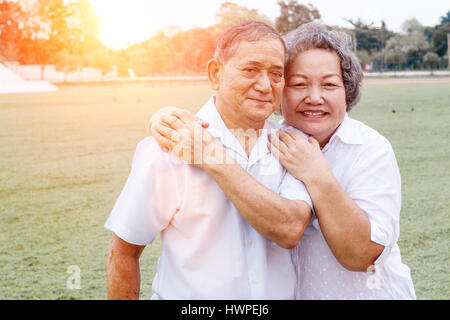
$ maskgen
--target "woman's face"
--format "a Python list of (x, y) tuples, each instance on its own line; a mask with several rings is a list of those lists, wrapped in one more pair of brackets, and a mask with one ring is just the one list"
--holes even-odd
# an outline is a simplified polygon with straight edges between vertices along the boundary
[(322, 148), (327, 143), (340, 124), (343, 120), (346, 112), (346, 101), (345, 90), (341, 70), (339, 57), (336, 52), (323, 49), (311, 49), (299, 54), (291, 65), (286, 75), (286, 82), (282, 106), (282, 112), (285, 119), (288, 124), (297, 128), (307, 134), (312, 136), (319, 142)]

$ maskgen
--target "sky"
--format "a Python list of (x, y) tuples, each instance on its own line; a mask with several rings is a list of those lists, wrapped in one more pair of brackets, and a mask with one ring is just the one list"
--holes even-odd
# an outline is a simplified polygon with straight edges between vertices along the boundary
[[(101, 39), (104, 44), (116, 48), (124, 48), (128, 44), (144, 41), (160, 30), (168, 26), (178, 26), (185, 30), (195, 27), (206, 27), (215, 23), (214, 18), (223, 0), (89, 0), (93, 3), (102, 25), (101, 34)], [(399, 32), (404, 21), (416, 17), (424, 26), (433, 26), (439, 23), (439, 17), (444, 15), (450, 8), (450, 2), (446, 0), (412, 0), (408, 1), (386, 0), (309, 0), (297, 2), (304, 4), (311, 3), (319, 10), (322, 17), (322, 22), (328, 25), (336, 25), (346, 27), (352, 26), (343, 19), (352, 19), (361, 18), (367, 22), (375, 21), (375, 25), (380, 25), (381, 19), (386, 22), (388, 29)], [(263, 14), (274, 20), (279, 14), (279, 7), (276, 0), (235, 0), (234, 2), (252, 9), (257, 9), (259, 13)]]

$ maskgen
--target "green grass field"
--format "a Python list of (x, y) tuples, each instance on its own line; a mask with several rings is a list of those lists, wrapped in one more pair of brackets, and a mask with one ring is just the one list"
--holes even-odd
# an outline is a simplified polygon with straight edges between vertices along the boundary
[[(179, 86), (157, 86), (147, 84), (65, 87), (59, 92), (0, 96), (0, 299), (106, 299), (106, 260), (111, 233), (102, 227), (127, 178), (136, 144), (146, 135), (147, 119), (162, 105), (176, 105), (195, 111), (207, 100), (211, 92), (207, 85)], [(404, 261), (411, 269), (418, 299), (450, 299), (449, 251), (450, 163), (450, 83), (415, 83), (411, 84), (369, 84), (364, 86), (362, 99), (351, 115), (376, 129), (390, 140), (395, 150), (402, 176), (403, 205), (400, 224), (401, 232), (399, 243)], [(159, 238), (145, 249), (141, 261), (141, 298), (148, 299), (151, 295), (151, 285), (160, 248)], [(67, 282), (70, 276), (66, 271), (72, 265), (79, 266), (81, 273), (81, 289), (67, 289)]]

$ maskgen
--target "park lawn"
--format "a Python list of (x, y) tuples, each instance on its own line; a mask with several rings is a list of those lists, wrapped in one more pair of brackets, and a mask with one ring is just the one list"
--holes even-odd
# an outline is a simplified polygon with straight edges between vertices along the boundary
[[(127, 85), (67, 86), (59, 92), (0, 96), (0, 299), (106, 299), (106, 259), (111, 233), (102, 227), (127, 178), (136, 144), (145, 137), (148, 118), (159, 108), (165, 105), (182, 106), (194, 112), (204, 104), (212, 92), (207, 85), (175, 86), (157, 86), (146, 84)], [(362, 100), (349, 115), (373, 127), (388, 138), (393, 145), (400, 167), (403, 185), (403, 202), (399, 243), (404, 261), (411, 269), (418, 299), (449, 299), (449, 275), (449, 163), (450, 83), (416, 83), (411, 84), (369, 84), (364, 86)], [(141, 297), (148, 300), (151, 296), (151, 286), (160, 249), (160, 242), (158, 238), (146, 248), (141, 259)], [(67, 284), (70, 274), (66, 273), (68, 266), (78, 266), (81, 272), (81, 289), (68, 289)]]

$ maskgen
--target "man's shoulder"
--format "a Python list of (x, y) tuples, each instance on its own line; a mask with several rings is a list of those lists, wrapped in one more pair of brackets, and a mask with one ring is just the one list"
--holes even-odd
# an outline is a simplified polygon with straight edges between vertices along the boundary
[[(162, 151), (155, 139), (150, 136), (145, 138), (138, 142), (134, 156), (133, 161), (133, 166), (137, 166), (139, 167), (152, 165), (153, 166), (162, 167), (166, 167), (182, 163), (182, 161), (177, 158), (170, 152), (166, 152)], [(179, 161), (172, 161), (177, 160)]]

